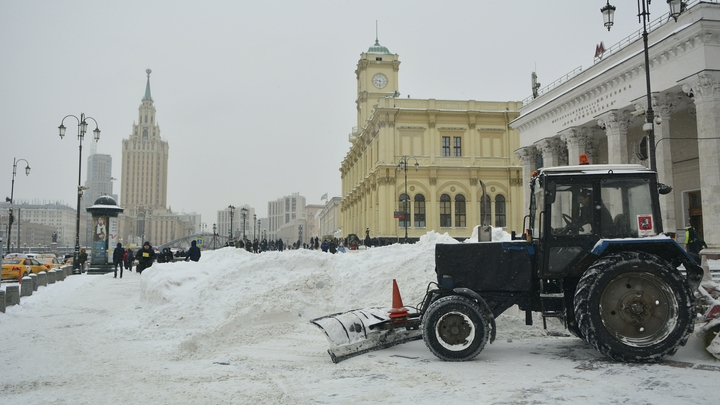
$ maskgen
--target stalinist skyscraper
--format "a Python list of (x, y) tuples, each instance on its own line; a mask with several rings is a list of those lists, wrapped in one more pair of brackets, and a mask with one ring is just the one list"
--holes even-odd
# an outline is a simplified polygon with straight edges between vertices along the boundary
[(121, 206), (125, 207), (126, 212), (134, 214), (132, 207), (150, 209), (165, 208), (167, 203), (167, 176), (169, 145), (160, 137), (160, 128), (156, 120), (156, 111), (151, 94), (149, 78), (151, 70), (147, 69), (147, 82), (144, 96), (139, 109), (138, 123), (133, 123), (132, 132), (129, 138), (122, 141), (122, 151)]
[(122, 164), (120, 202), (125, 211), (120, 223), (120, 234), (126, 244), (140, 245), (144, 240), (148, 240), (154, 245), (160, 245), (188, 234), (188, 225), (183, 223), (178, 215), (173, 214), (167, 207), (167, 190), (169, 147), (168, 142), (161, 138), (160, 129), (156, 119), (156, 111), (151, 94), (149, 78), (151, 70), (147, 69), (147, 85), (139, 109), (138, 121), (133, 123), (132, 132), (128, 139), (122, 140)]

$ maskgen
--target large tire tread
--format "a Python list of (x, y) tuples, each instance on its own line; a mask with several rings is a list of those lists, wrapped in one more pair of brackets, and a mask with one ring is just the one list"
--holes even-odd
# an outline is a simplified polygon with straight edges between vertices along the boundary
[[(675, 354), (679, 346), (685, 344), (694, 327), (695, 302), (686, 279), (668, 263), (654, 255), (643, 252), (626, 251), (602, 258), (588, 268), (578, 283), (575, 294), (574, 307), (575, 317), (579, 328), (586, 341), (603, 354), (617, 361), (646, 363), (659, 361), (666, 356)], [(601, 319), (599, 298), (603, 291), (613, 279), (630, 272), (634, 272), (652, 275), (672, 288), (677, 302), (676, 324), (667, 337), (654, 344), (642, 347), (625, 344), (611, 335), (606, 329)]]

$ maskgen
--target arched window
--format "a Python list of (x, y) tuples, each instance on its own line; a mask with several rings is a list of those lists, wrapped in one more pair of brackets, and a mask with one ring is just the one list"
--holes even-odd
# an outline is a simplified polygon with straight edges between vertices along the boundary
[(426, 214), (425, 207), (426, 209), (425, 199), (422, 194), (417, 194), (414, 198), (414, 227), (418, 228), (422, 228), (426, 227)]
[(466, 227), (466, 207), (465, 198), (462, 194), (458, 194), (455, 198), (455, 227)]
[(495, 198), (495, 227), (506, 227), (506, 203), (504, 195), (497, 195)]
[(451, 208), (451, 200), (450, 196), (446, 194), (442, 194), (440, 198), (440, 227), (452, 227)]
[(143, 132), (143, 139), (147, 139), (148, 137), (148, 133), (147, 129), (144, 129)]
[[(486, 195), (481, 198), (480, 212), (481, 210), (481, 225), (491, 225), (491, 201), (490, 196)], [(484, 201), (484, 204), (481, 202)]]
[(410, 208), (409, 203), (409, 199), (408, 195), (403, 193), (399, 197), (399, 203), (398, 210), (405, 213), (403, 218), (399, 218), (399, 227), (404, 228), (409, 225), (410, 218), (408, 217), (410, 216), (409, 212)]

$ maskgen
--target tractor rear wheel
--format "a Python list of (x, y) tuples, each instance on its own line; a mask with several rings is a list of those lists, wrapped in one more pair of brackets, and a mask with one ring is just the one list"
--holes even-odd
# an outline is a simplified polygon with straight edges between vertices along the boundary
[(462, 296), (447, 296), (438, 299), (429, 306), (423, 317), (421, 326), (425, 343), (429, 350), (439, 358), (446, 361), (465, 361), (473, 359), (482, 351), (488, 339), (489, 327), (487, 318), (481, 309), (479, 304), (473, 300)]
[(621, 252), (601, 259), (587, 269), (578, 284), (575, 295), (574, 310), (578, 326), (586, 341), (602, 353), (615, 360), (627, 362), (653, 362), (675, 353), (680, 345), (684, 345), (693, 329), (694, 301), (687, 282), (681, 274), (667, 262), (656, 256), (645, 252)]

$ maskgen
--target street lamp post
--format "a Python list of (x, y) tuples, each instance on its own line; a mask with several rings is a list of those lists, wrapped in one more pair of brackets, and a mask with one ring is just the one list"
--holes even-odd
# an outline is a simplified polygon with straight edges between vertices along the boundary
[(257, 228), (255, 225), (257, 222), (257, 215), (255, 214), (253, 214), (253, 239), (256, 239)]
[(73, 262), (73, 273), (79, 273), (82, 271), (79, 267), (78, 259), (80, 248), (79, 238), (80, 232), (80, 219), (81, 201), (83, 192), (86, 188), (82, 186), (81, 180), (82, 170), (82, 145), (87, 129), (87, 120), (89, 119), (93, 121), (96, 127), (93, 132), (96, 143), (99, 139), (101, 131), (99, 129), (97, 121), (91, 117), (86, 117), (84, 113), (81, 113), (80, 118), (73, 115), (68, 115), (63, 118), (59, 127), (59, 135), (62, 140), (65, 136), (66, 128), (63, 124), (65, 119), (69, 117), (74, 117), (78, 123), (79, 156), (78, 173), (77, 200), (76, 227), (75, 248)]
[(13, 168), (12, 180), (11, 187), (11, 196), (5, 200), (10, 203), (9, 212), (8, 222), (7, 241), (7, 253), (10, 253), (11, 232), (11, 228), (13, 223), (14, 218), (13, 213), (14, 189), (14, 185), (16, 173), (17, 163), (23, 160), (26, 164), (25, 172), (27, 177), (31, 169), (27, 160), (23, 159), (15, 159), (14, 157)]
[(216, 248), (217, 232), (217, 230), (216, 223), (213, 223), (213, 250), (217, 249)]
[(408, 243), (408, 224), (409, 218), (408, 206), (409, 202), (408, 187), (407, 175), (408, 167), (408, 159), (411, 158), (415, 160), (415, 170), (418, 171), (419, 167), (418, 161), (415, 157), (403, 156), (400, 161), (397, 167), (397, 171), (404, 171), (405, 191), (403, 200), (404, 214), (405, 239), (405, 243)]
[(247, 208), (243, 207), (241, 209), (241, 213), (243, 224), (243, 230), (242, 228), (243, 234), (243, 243), (246, 239), (246, 230), (245, 223), (248, 212)]
[[(643, 25), (643, 30), (642, 35), (643, 39), (646, 82), (646, 89), (647, 107), (645, 112), (646, 118), (642, 129), (648, 133), (648, 151), (651, 170), (657, 172), (656, 149), (654, 127), (655, 119), (652, 100), (649, 57), (647, 25), (649, 21), (650, 15), (649, 7), (651, 0), (638, 0), (638, 19)], [(681, 0), (666, 0), (669, 7), (669, 17), (672, 17), (677, 23), (677, 19), (685, 8), (685, 3)], [(605, 7), (601, 8), (605, 26), (609, 31), (614, 23), (614, 14), (616, 7), (609, 4), (608, 0)], [(660, 216), (656, 221), (659, 231), (662, 232), (662, 217)]]
[(235, 207), (231, 205), (228, 206), (230, 218), (229, 237), (229, 241), (227, 242), (231, 243), (233, 240), (233, 232), (232, 227), (233, 229), (233, 223), (234, 213)]

